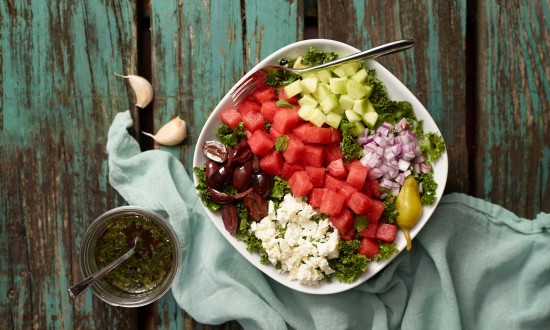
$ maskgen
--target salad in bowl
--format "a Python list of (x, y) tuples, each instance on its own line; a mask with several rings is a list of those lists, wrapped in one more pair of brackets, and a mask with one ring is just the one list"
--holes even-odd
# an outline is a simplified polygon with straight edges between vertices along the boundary
[[(447, 177), (448, 161), (441, 133), (425, 108), (400, 81), (375, 60), (353, 62), (300, 75), (281, 70), (267, 70), (261, 86), (235, 106), (229, 92), (213, 111), (200, 134), (194, 156), (194, 182), (204, 207), (212, 222), (233, 247), (255, 266), (275, 280), (292, 289), (313, 294), (329, 294), (344, 291), (359, 285), (380, 271), (403, 250), (413, 248), (412, 240), (427, 222), (442, 195)], [(265, 66), (276, 64), (299, 68), (323, 63), (358, 52), (354, 47), (332, 40), (315, 39), (298, 42), (282, 48), (266, 58), (241, 79), (238, 84)]]

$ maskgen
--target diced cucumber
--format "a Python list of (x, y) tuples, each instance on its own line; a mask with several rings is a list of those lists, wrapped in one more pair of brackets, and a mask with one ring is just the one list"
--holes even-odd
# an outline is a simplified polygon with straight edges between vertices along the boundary
[(346, 94), (342, 94), (339, 98), (339, 109), (341, 109), (343, 111), (352, 109), (354, 105), (354, 100)]
[(344, 109), (341, 108), (339, 104), (336, 108), (331, 111), (331, 112), (339, 115), (343, 115), (344, 113)]
[(359, 120), (358, 122), (354, 122), (355, 126), (353, 133), (353, 136), (357, 136), (363, 133), (365, 126)]
[(342, 119), (342, 116), (333, 112), (329, 112), (331, 113), (326, 114), (326, 117), (325, 122), (330, 126), (334, 128), (338, 128), (340, 123)]
[(305, 68), (308, 66), (303, 63), (303, 56), (298, 56), (295, 61), (293, 65), (293, 68), (298, 68), (296, 69)]
[(372, 104), (367, 98), (365, 98), (358, 100), (354, 100), (354, 105), (352, 109), (354, 111), (360, 115), (363, 115), (364, 113), (371, 112), (375, 112), (375, 110)]
[(345, 94), (346, 92), (346, 87), (348, 80), (348, 79), (344, 77), (342, 78), (330, 78), (329, 84), (330, 86), (330, 91), (334, 94)]
[(365, 123), (366, 126), (372, 129), (374, 128), (378, 118), (378, 114), (375, 112), (367, 112), (362, 115), (362, 119), (363, 123)]
[(316, 126), (321, 127), (326, 121), (326, 115), (318, 108), (314, 108), (313, 112), (309, 120), (310, 122)]
[(362, 68), (350, 77), (351, 80), (356, 81), (363, 84), (366, 82), (368, 75), (368, 73), (366, 69), (364, 68)]
[(298, 100), (299, 105), (302, 107), (308, 105), (312, 106), (313, 107), (317, 106), (318, 102), (311, 94), (305, 94), (303, 97)]
[(329, 69), (324, 69), (322, 70), (316, 71), (315, 73), (320, 83), (328, 83), (330, 78), (332, 78), (332, 74)]
[(324, 97), (320, 102), (320, 106), (322, 110), (325, 114), (334, 110), (338, 108), (339, 105), (337, 96), (334, 94), (330, 94), (330, 93)]
[(361, 116), (354, 111), (352, 110), (346, 110), (345, 112), (346, 118), (347, 118), (349, 122), (357, 122), (362, 120)]
[(312, 93), (313, 97), (314, 97), (319, 101), (321, 101), (326, 95), (330, 94), (330, 89), (328, 84), (322, 83), (320, 84), (318, 84), (316, 91)]
[(297, 80), (284, 87), (285, 95), (286, 93), (287, 97), (292, 97), (299, 94), (303, 91), (301, 83), (301, 80)]
[(346, 63), (338, 66), (333, 69), (332, 68), (333, 73), (339, 77), (349, 77), (356, 73), (359, 70), (360, 66), (358, 62), (353, 62), (349, 63)]
[(304, 120), (309, 121), (315, 111), (316, 107), (311, 105), (302, 105), (298, 111), (298, 116)]
[(317, 88), (318, 82), (318, 78), (315, 76), (311, 76), (301, 80), (301, 82), (302, 92), (307, 93), (314, 93)]
[(369, 90), (368, 86), (353, 80), (349, 79), (347, 82), (346, 87), (347, 93), (352, 99), (357, 100), (361, 99), (364, 97), (368, 97), (367, 93), (372, 92), (372, 88)]

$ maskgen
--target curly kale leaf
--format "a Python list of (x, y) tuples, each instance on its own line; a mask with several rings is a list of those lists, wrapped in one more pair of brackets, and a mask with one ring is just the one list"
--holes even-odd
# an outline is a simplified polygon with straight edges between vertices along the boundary
[(303, 63), (306, 65), (310, 66), (317, 65), (332, 61), (338, 59), (338, 54), (331, 52), (329, 53), (318, 50), (313, 47), (310, 47), (307, 53), (304, 55), (303, 59)]
[(399, 252), (395, 243), (384, 243), (379, 245), (379, 253), (374, 256), (374, 261), (378, 261), (390, 258), (392, 256), (396, 253)]
[(335, 270), (335, 275), (338, 280), (343, 283), (353, 283), (360, 275), (366, 271), (367, 267), (370, 262), (367, 257), (361, 254), (356, 254), (355, 252), (360, 246), (360, 240), (352, 240), (350, 241), (341, 241), (339, 244), (339, 258), (329, 260), (330, 267)]
[(246, 134), (244, 129), (244, 125), (241, 121), (236, 128), (232, 131), (227, 125), (221, 125), (217, 130), (216, 135), (224, 145), (232, 147), (236, 146), (240, 141)]
[(221, 207), (221, 205), (215, 202), (211, 199), (210, 194), (207, 189), (206, 181), (205, 166), (201, 167), (193, 167), (193, 171), (200, 181), (196, 187), (198, 194), (202, 201), (205, 206), (209, 209), (214, 212), (218, 211)]
[(427, 155), (432, 162), (439, 158), (443, 154), (445, 150), (445, 144), (442, 136), (434, 132), (429, 132), (424, 135), (424, 139), (421, 141), (420, 146), (421, 151)]
[(424, 204), (432, 204), (436, 199), (436, 190), (438, 186), (437, 182), (433, 179), (433, 171), (428, 173), (415, 173), (413, 174), (418, 183), (422, 185), (422, 192), (420, 193), (421, 203)]
[(344, 153), (345, 161), (348, 162), (353, 159), (357, 158), (361, 158), (363, 155), (363, 149), (359, 145), (354, 134), (355, 128), (355, 124), (343, 121), (340, 127), (342, 131), (342, 139), (340, 145), (342, 152)]

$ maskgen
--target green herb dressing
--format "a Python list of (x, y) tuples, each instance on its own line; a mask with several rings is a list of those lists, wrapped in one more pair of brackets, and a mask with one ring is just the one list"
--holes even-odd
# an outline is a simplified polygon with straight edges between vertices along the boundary
[(157, 224), (150, 220), (139, 215), (125, 215), (116, 218), (106, 229), (97, 244), (95, 256), (98, 268), (104, 267), (125, 253), (132, 247), (135, 238), (138, 234), (142, 238), (138, 241), (134, 255), (105, 276), (105, 280), (114, 287), (128, 293), (142, 293), (152, 290), (160, 284), (169, 272), (171, 268), (173, 255), (170, 239), (165, 231)]

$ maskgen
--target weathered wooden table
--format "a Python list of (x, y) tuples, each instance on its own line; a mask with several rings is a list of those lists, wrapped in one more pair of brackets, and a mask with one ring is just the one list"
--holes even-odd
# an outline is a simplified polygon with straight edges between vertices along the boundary
[[(71, 302), (65, 290), (79, 279), (78, 250), (83, 233), (91, 220), (106, 210), (125, 203), (109, 185), (106, 149), (107, 130), (117, 112), (132, 108), (137, 130), (153, 131), (176, 114), (188, 121), (190, 136), (181, 148), (180, 159), (190, 171), (192, 155), (200, 129), (216, 103), (246, 70), (278, 48), (298, 40), (317, 37), (340, 40), (362, 49), (402, 38), (413, 38), (416, 43), (413, 50), (379, 60), (402, 80), (429, 110), (443, 133), (449, 151), (450, 167), (446, 192), (464, 192), (501, 205), (527, 218), (541, 211), (550, 212), (550, 1), (499, 1), (487, 0), (447, 1), (389, 1), (297, 0), (174, 1), (80, 0), (2, 0), (0, 10), (0, 329), (61, 328), (200, 328), (196, 322), (177, 306), (170, 292), (157, 303), (140, 309), (112, 308), (90, 294)], [(155, 87), (154, 103), (143, 111), (133, 107), (134, 97), (126, 82), (113, 73), (132, 73), (147, 77)], [(150, 140), (142, 137), (142, 149), (153, 148)], [(240, 328), (233, 321), (219, 328)]]

